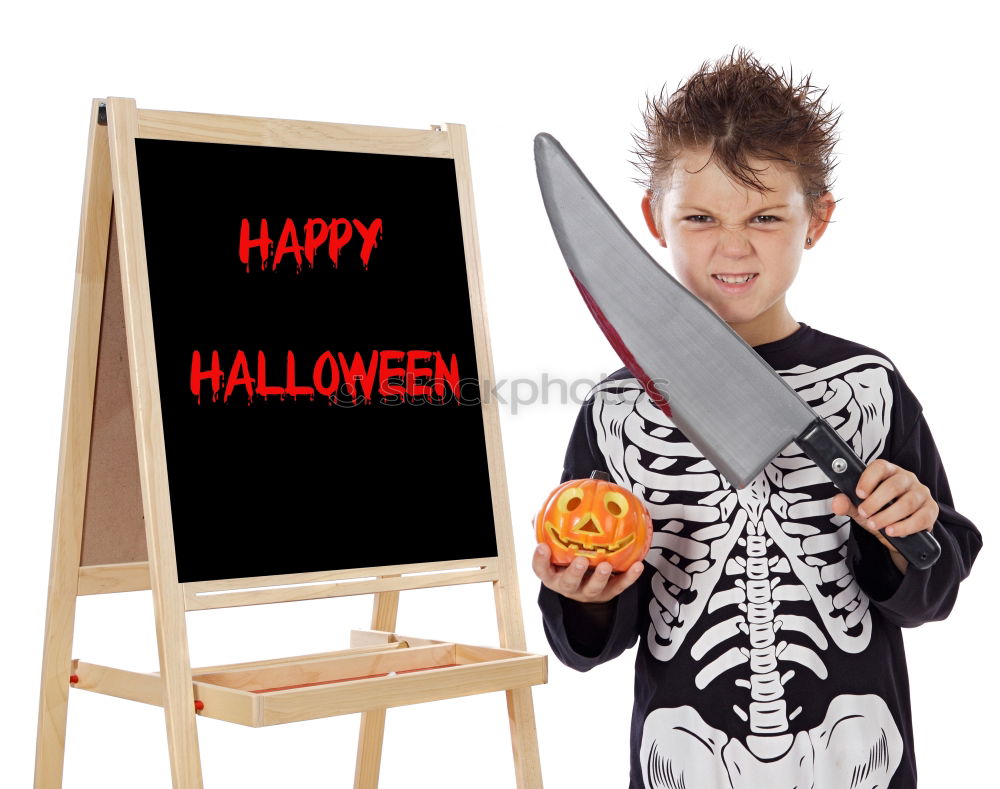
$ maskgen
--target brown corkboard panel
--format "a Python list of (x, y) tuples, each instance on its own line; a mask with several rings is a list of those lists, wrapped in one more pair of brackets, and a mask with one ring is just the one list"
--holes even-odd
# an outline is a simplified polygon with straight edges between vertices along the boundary
[(114, 215), (112, 210), (104, 291), (84, 521), (81, 566), (147, 561), (146, 543), (128, 361), (119, 257)]

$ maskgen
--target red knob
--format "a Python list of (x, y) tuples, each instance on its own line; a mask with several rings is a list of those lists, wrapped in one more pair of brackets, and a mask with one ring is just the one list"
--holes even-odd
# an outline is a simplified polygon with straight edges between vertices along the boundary
[(204, 702), (200, 700), (195, 700), (194, 704), (196, 711), (200, 711), (204, 709)]
[(70, 676), (70, 683), (72, 684), (76, 684), (80, 681), (78, 675), (74, 674)]

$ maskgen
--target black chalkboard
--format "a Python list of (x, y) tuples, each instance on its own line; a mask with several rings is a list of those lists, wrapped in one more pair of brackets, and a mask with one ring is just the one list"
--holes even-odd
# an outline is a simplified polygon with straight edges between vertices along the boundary
[(179, 581), (186, 582), (495, 556), (497, 552), (470, 301), (454, 166), (452, 159), (148, 139), (135, 140), (168, 476)]

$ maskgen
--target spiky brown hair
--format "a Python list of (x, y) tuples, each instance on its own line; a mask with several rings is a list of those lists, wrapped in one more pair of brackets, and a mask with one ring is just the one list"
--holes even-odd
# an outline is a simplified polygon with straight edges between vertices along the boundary
[(790, 66), (788, 79), (772, 67), (761, 64), (754, 55), (741, 47), (713, 63), (707, 61), (670, 95), (664, 87), (658, 97), (648, 97), (644, 114), (644, 132), (634, 134), (636, 160), (632, 162), (644, 175), (634, 180), (652, 192), (653, 207), (657, 207), (677, 157), (686, 149), (711, 148), (711, 159), (735, 181), (762, 193), (768, 190), (757, 176), (761, 169), (750, 166), (750, 158), (780, 162), (799, 177), (810, 213), (816, 211), (819, 197), (832, 188), (833, 150), (838, 138), (834, 132), (840, 116), (838, 108), (824, 109), (821, 102), (826, 93), (810, 83), (811, 73), (794, 85)]

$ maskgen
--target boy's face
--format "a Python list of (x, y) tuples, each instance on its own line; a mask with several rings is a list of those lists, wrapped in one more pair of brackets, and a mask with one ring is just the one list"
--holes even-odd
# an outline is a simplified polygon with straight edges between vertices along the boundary
[[(744, 337), (766, 342), (772, 334), (794, 325), (783, 298), (796, 276), (807, 237), (812, 238), (812, 247), (822, 234), (834, 204), (829, 193), (821, 198), (821, 216), (811, 216), (798, 177), (774, 162), (751, 160), (750, 165), (764, 170), (757, 175), (772, 191), (761, 193), (735, 182), (714, 163), (706, 150), (685, 152), (676, 162), (654, 214), (648, 195), (642, 203), (650, 230), (670, 252), (678, 280)], [(754, 275), (746, 284), (725, 284), (718, 275), (741, 278)]]

